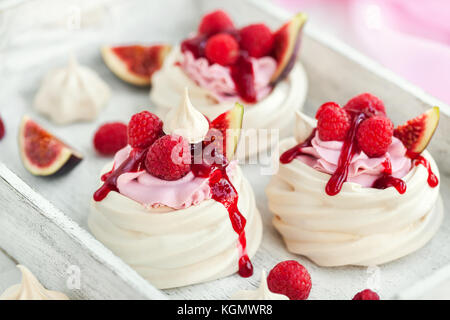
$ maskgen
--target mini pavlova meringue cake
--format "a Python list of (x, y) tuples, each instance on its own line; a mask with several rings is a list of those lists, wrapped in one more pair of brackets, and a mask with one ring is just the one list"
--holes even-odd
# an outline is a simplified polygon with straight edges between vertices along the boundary
[(248, 277), (254, 272), (250, 259), (257, 251), (262, 238), (262, 224), (260, 215), (256, 206), (253, 191), (233, 157), (239, 137), (244, 109), (240, 104), (210, 122), (192, 105), (186, 89), (182, 103), (166, 115), (164, 122), (152, 113), (144, 111), (133, 116), (128, 125), (128, 146), (116, 153), (113, 163), (107, 165), (102, 172), (100, 187), (94, 194), (88, 225), (93, 235), (158, 288), (173, 288), (202, 282), (227, 276), (238, 271), (241, 276)]
[(318, 265), (327, 266), (359, 265), (366, 266), (382, 264), (402, 257), (416, 251), (427, 243), (437, 231), (443, 219), (443, 207), (439, 192), (439, 172), (435, 162), (426, 148), (438, 124), (440, 110), (436, 107), (394, 129), (392, 122), (387, 116), (383, 102), (372, 94), (363, 94), (351, 99), (342, 109), (337, 103), (327, 102), (319, 108), (316, 115), (317, 122), (303, 114), (298, 113), (295, 136), (280, 142), (280, 167), (278, 173), (273, 177), (266, 190), (270, 210), (274, 213), (273, 224), (283, 237), (289, 251), (308, 257)]
[(242, 28), (236, 28), (226, 12), (218, 10), (205, 15), (202, 19), (197, 32), (191, 35), (179, 45), (174, 47), (164, 61), (163, 67), (153, 75), (150, 97), (158, 108), (158, 114), (162, 115), (178, 105), (183, 98), (183, 89), (189, 87), (192, 101), (201, 113), (212, 119), (233, 107), (237, 100), (246, 106), (243, 124), (243, 139), (245, 135), (253, 136), (256, 129), (266, 129), (270, 132), (263, 131), (268, 142), (263, 144), (252, 144), (238, 149), (238, 159), (252, 155), (269, 147), (273, 143), (270, 130), (288, 129), (295, 112), (303, 106), (307, 89), (307, 79), (305, 71), (297, 58), (304, 24), (307, 16), (301, 12), (273, 33), (264, 23), (251, 24)]
[(20, 284), (13, 285), (13, 286), (5, 290), (0, 296), (0, 300), (69, 300), (69, 298), (64, 294), (60, 292), (48, 290), (42, 286), (42, 285), (31, 272), (29, 269), (22, 265), (16, 265), (20, 270), (22, 274), (22, 279)]

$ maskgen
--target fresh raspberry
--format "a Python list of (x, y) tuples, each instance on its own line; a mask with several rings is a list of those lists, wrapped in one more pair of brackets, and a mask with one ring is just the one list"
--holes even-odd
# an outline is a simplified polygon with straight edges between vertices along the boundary
[(143, 111), (134, 115), (133, 115), (128, 125), (128, 143), (134, 148), (147, 148), (163, 134), (162, 130), (163, 122), (154, 114), (147, 111)]
[(323, 141), (341, 141), (345, 140), (348, 131), (350, 127), (350, 117), (348, 113), (342, 108), (338, 105), (334, 103), (327, 103), (319, 108), (317, 115), (318, 117), (317, 130), (318, 128), (319, 138)]
[(200, 23), (198, 31), (202, 34), (210, 35), (224, 31), (229, 30), (234, 28), (234, 24), (228, 14), (222, 10), (218, 10), (205, 15), (202, 19)]
[(376, 117), (369, 118), (363, 121), (360, 125), (356, 134), (357, 141), (360, 148), (367, 156), (372, 157), (379, 157), (383, 155), (387, 152), (388, 148), (392, 141), (393, 131), (394, 130), (392, 122), (387, 117), (381, 116), (374, 116)]
[(248, 52), (250, 56), (257, 58), (268, 55), (272, 51), (274, 43), (274, 36), (269, 28), (264, 24), (253, 24), (240, 29), (240, 44), (242, 48)]
[(0, 140), (4, 137), (5, 133), (5, 129), (4, 124), (1, 118), (0, 119)]
[(308, 298), (311, 288), (311, 278), (305, 267), (293, 260), (289, 260), (278, 263), (270, 272), (267, 279), (269, 289), (273, 292), (285, 295), (291, 300), (305, 300)]
[(386, 113), (384, 103), (380, 99), (373, 95), (369, 93), (364, 93), (354, 97), (348, 101), (344, 107), (348, 111), (354, 113), (365, 112), (368, 116), (381, 115), (386, 116)]
[(189, 142), (181, 136), (167, 135), (160, 138), (153, 143), (149, 149), (146, 158), (145, 164), (148, 172), (154, 176), (164, 180), (172, 181), (173, 180), (177, 180), (184, 176), (190, 171), (191, 153), (191, 148)]
[(375, 292), (369, 289), (366, 289), (358, 293), (354, 296), (352, 300), (380, 300), (380, 299), (379, 295)]
[(112, 155), (127, 145), (127, 125), (123, 123), (119, 122), (113, 122), (104, 124), (98, 128), (94, 136), (93, 143), (95, 148), (100, 154), (105, 155)]
[(206, 56), (211, 63), (217, 63), (224, 66), (232, 64), (237, 60), (239, 53), (239, 46), (237, 42), (230, 34), (221, 33), (213, 36), (208, 40), (206, 45), (205, 52)]
[(340, 108), (340, 107), (337, 103), (333, 102), (327, 102), (325, 103), (319, 107), (314, 118), (319, 119), (320, 115), (322, 111), (328, 108)]

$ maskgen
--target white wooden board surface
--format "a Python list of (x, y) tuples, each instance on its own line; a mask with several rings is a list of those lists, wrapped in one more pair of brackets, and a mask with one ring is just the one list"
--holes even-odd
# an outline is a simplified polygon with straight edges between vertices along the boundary
[[(89, 201), (97, 183), (98, 172), (109, 159), (97, 156), (92, 147), (92, 135), (100, 123), (112, 120), (127, 121), (131, 115), (143, 109), (153, 109), (148, 100), (148, 90), (128, 86), (113, 76), (101, 61), (99, 47), (105, 43), (160, 42), (176, 43), (194, 29), (202, 13), (217, 7), (222, 7), (229, 11), (239, 25), (243, 25), (251, 22), (264, 21), (274, 28), (289, 17), (285, 12), (261, 5), (262, 1), (233, 1), (166, 0), (163, 7), (160, 1), (114, 1), (114, 7), (100, 11), (101, 22), (81, 31), (66, 31), (63, 26), (45, 27), (43, 31), (32, 27), (14, 36), (0, 52), (0, 57), (4, 63), (0, 68), (0, 112), (6, 123), (7, 135), (0, 143), (0, 161), (80, 226), (86, 229), (86, 219), (89, 212)], [(312, 114), (323, 101), (333, 100), (343, 103), (357, 93), (368, 91), (380, 96), (386, 103), (389, 114), (397, 124), (418, 114), (435, 103), (433, 99), (355, 52), (332, 39), (324, 39), (322, 35), (307, 27), (301, 57), (307, 71), (310, 83), (306, 106), (307, 113)], [(255, 275), (249, 279), (243, 279), (236, 275), (209, 283), (165, 291), (170, 297), (196, 299), (228, 298), (235, 290), (254, 287), (258, 282), (261, 268), (269, 270), (278, 262), (287, 259), (296, 259), (307, 267), (313, 279), (312, 299), (349, 299), (358, 291), (367, 287), (367, 281), (374, 278), (373, 271), (356, 267), (334, 268), (320, 268), (303, 258), (289, 254), (285, 249), (280, 237), (271, 225), (271, 215), (267, 209), (267, 200), (264, 193), (269, 177), (260, 175), (259, 166), (244, 166), (244, 172), (250, 179), (255, 191), (258, 207), (263, 216), (264, 224), (264, 237), (260, 250), (254, 259)], [(111, 86), (113, 94), (110, 102), (97, 120), (91, 123), (80, 123), (67, 126), (55, 126), (32, 110), (31, 103), (42, 77), (50, 68), (60, 66), (66, 63), (69, 51), (75, 52), (80, 61), (97, 71), (104, 80)], [(53, 178), (41, 178), (30, 175), (23, 167), (20, 161), (16, 138), (20, 118), (25, 113), (29, 114), (84, 154), (85, 160), (66, 176)], [(450, 220), (446, 217), (443, 227), (432, 241), (423, 249), (407, 257), (383, 266), (376, 273), (380, 276), (379, 291), (383, 298), (389, 298), (436, 270), (450, 263)], [(441, 187), (446, 207), (450, 209), (449, 196), (449, 181), (450, 165), (446, 160), (450, 150), (448, 107), (440, 104), (444, 111), (439, 130), (431, 145), (431, 150), (438, 162), (442, 176)], [(39, 278), (45, 284), (60, 286), (62, 280), (40, 270)], [(33, 248), (30, 252), (14, 251), (18, 256), (25, 257), (31, 263), (39, 248)], [(78, 293), (79, 297), (98, 297), (102, 295), (87, 291)], [(4, 241), (15, 241), (0, 237), (0, 246), (15, 248)], [(69, 251), (65, 259), (72, 258)], [(39, 261), (45, 267), (45, 261)], [(3, 283), (0, 277), (0, 289)]]
[(92, 236), (40, 195), (35, 192), (8, 169), (0, 162), (0, 202), (2, 206), (0, 213), (0, 241), (3, 251), (17, 262), (26, 266), (44, 283), (47, 288), (64, 292), (72, 299), (162, 299), (166, 297), (144, 280), (133, 270), (98, 242)]
[(16, 268), (16, 264), (14, 260), (4, 252), (0, 250), (0, 293), (9, 287), (19, 282), (21, 278), (20, 271)]

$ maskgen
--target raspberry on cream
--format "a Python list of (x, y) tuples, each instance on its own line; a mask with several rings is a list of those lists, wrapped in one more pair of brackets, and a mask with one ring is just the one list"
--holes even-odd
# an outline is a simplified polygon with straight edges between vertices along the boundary
[[(173, 181), (164, 180), (153, 176), (144, 170), (141, 171), (124, 173), (119, 176), (117, 180), (117, 185), (118, 189), (121, 194), (142, 204), (147, 207), (157, 207), (166, 206), (175, 209), (187, 208), (200, 203), (205, 200), (211, 199), (211, 191), (207, 178), (197, 177), (191, 172), (180, 179)], [(119, 167), (128, 157), (131, 150), (130, 145), (116, 153), (114, 160), (114, 167)], [(228, 174), (233, 177), (237, 162), (232, 162), (227, 168)]]
[[(235, 101), (239, 99), (237, 91), (231, 75), (230, 68), (217, 64), (209, 64), (206, 58), (195, 58), (190, 51), (185, 51), (182, 55), (182, 59), (180, 66), (185, 73), (199, 86), (209, 90), (213, 96), (218, 102), (231, 101)], [(261, 100), (267, 96), (272, 90), (270, 84), (270, 80), (276, 68), (276, 61), (271, 57), (266, 56), (259, 58), (251, 58), (254, 74), (254, 86), (256, 91), (257, 101)]]
[[(384, 173), (385, 168), (383, 164), (388, 160), (391, 164), (392, 170), (392, 176), (399, 178), (403, 178), (410, 170), (412, 165), (411, 160), (406, 155), (406, 150), (401, 141), (394, 137), (392, 142), (387, 151), (383, 156), (373, 158), (369, 158), (365, 153), (361, 151), (353, 156), (349, 168), (348, 178), (347, 181), (357, 183), (364, 187), (371, 187), (376, 180)], [(296, 158), (316, 170), (329, 174), (335, 173), (343, 143), (342, 141), (321, 141), (317, 132), (311, 142), (312, 146), (303, 148), (303, 153)]]
[(275, 145), (278, 135), (286, 135), (287, 124), (292, 121), (295, 111), (303, 106), (307, 88), (307, 78), (302, 66), (297, 59), (303, 27), (307, 19), (305, 13), (299, 13), (276, 30), (272, 30), (264, 24), (254, 24), (237, 28), (229, 17), (224, 11), (218, 10), (207, 14), (201, 20), (198, 30), (182, 41), (180, 45), (174, 48), (164, 61), (164, 65), (153, 77), (150, 99), (158, 108), (158, 114), (163, 115), (183, 100), (183, 88), (188, 86), (192, 101), (199, 111), (211, 119), (230, 109), (236, 101), (244, 105), (246, 110), (243, 122), (243, 133), (251, 138), (255, 137), (264, 142), (250, 145), (240, 144), (237, 154), (238, 159), (250, 157)]
[[(204, 115), (213, 120), (222, 113), (232, 108), (236, 100), (234, 99), (228, 100), (226, 92), (230, 93), (233, 88), (229, 78), (225, 81), (208, 80), (213, 87), (218, 89), (211, 90), (193, 80), (179, 65), (184, 56), (179, 47), (174, 47), (165, 60), (162, 68), (154, 74), (152, 88), (150, 92), (150, 98), (158, 108), (157, 113), (164, 116), (173, 108), (183, 103), (185, 86), (189, 88), (189, 97), (193, 105)], [(281, 130), (279, 135), (286, 135), (295, 113), (303, 104), (307, 89), (307, 79), (305, 71), (300, 63), (296, 63), (289, 75), (284, 81), (278, 83), (265, 98), (252, 105), (244, 105), (245, 109), (243, 127), (244, 133), (248, 130), (263, 129), (272, 130)], [(248, 150), (238, 151), (237, 157), (241, 159), (263, 150), (264, 145), (250, 145)], [(223, 76), (223, 71), (216, 71), (224, 67), (218, 65), (212, 65), (208, 68), (214, 68), (213, 74)], [(269, 63), (262, 63), (255, 68), (271, 68)], [(214, 94), (215, 90), (222, 93), (221, 97), (225, 99), (221, 101)], [(266, 78), (257, 76), (255, 80), (258, 83), (264, 82)]]

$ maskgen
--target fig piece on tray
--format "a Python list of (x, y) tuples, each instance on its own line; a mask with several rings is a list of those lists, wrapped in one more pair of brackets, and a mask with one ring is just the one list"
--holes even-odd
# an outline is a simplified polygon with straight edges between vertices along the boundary
[(294, 17), (274, 33), (274, 56), (278, 63), (277, 68), (271, 79), (272, 84), (275, 84), (285, 78), (289, 74), (295, 63), (300, 45), (302, 32), (302, 29), (307, 19), (307, 15), (304, 13), (297, 13)]
[(108, 67), (117, 77), (130, 84), (138, 86), (148, 86), (151, 84), (151, 80), (153, 73), (161, 68), (165, 58), (172, 48), (168, 45), (152, 45), (148, 46), (140, 45), (130, 45), (128, 46), (117, 46), (115, 47), (105, 46), (101, 49), (103, 60)]
[(439, 123), (439, 107), (433, 107), (422, 114), (408, 121), (404, 124), (397, 127), (394, 131), (394, 136), (400, 139), (411, 155), (417, 155), (423, 152), (429, 143)]
[(19, 131), (19, 147), (22, 160), (25, 167), (28, 171), (34, 175), (41, 176), (49, 176), (57, 173), (61, 174), (70, 170), (82, 160), (83, 156), (47, 131), (27, 116), (23, 116)]

